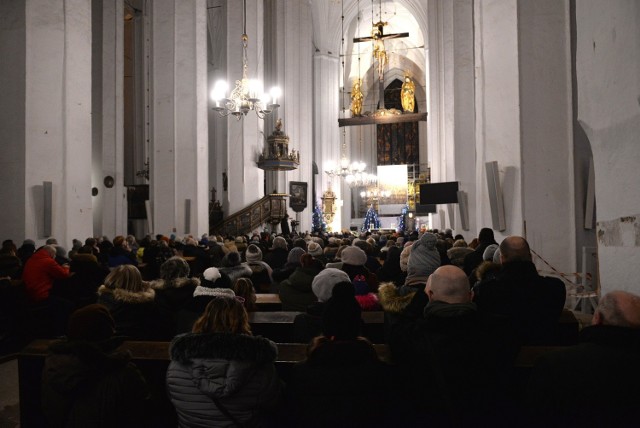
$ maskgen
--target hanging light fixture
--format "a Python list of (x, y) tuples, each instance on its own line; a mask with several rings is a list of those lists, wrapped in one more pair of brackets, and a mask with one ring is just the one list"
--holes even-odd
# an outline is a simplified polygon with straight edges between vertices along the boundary
[[(329, 161), (326, 166), (325, 172), (330, 178), (338, 177), (344, 180), (350, 187), (358, 187), (367, 186), (377, 182), (377, 178), (375, 174), (366, 173), (366, 163), (359, 161), (350, 161), (346, 155), (346, 139), (345, 130), (343, 127), (342, 138), (342, 152), (339, 164), (334, 161)], [(344, 77), (345, 71), (345, 65), (344, 60), (345, 56), (344, 35), (344, 5), (342, 2), (342, 39), (341, 54), (342, 74)], [(345, 95), (344, 83), (342, 89), (342, 115), (345, 115), (346, 110), (344, 105)], [(360, 57), (358, 52), (358, 61), (360, 61)], [(360, 145), (362, 143), (360, 133)], [(358, 22), (360, 18), (358, 14)]]
[(225, 81), (217, 81), (211, 93), (211, 97), (214, 103), (213, 110), (217, 112), (222, 116), (233, 115), (239, 120), (253, 110), (261, 120), (279, 107), (278, 99), (281, 95), (281, 90), (277, 87), (273, 87), (268, 93), (264, 92), (262, 83), (256, 79), (248, 79), (247, 75), (248, 65), (247, 54), (248, 38), (246, 28), (246, 0), (243, 0), (243, 23), (242, 46), (242, 58), (243, 66), (241, 80), (236, 80), (235, 85), (228, 98), (226, 96), (228, 85)]

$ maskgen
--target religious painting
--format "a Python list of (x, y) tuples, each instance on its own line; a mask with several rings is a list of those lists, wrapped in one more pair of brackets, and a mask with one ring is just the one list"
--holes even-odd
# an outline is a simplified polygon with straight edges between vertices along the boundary
[(289, 205), (292, 210), (296, 212), (300, 212), (304, 210), (307, 206), (307, 188), (308, 184), (305, 182), (290, 181), (289, 184)]
[[(419, 164), (419, 135), (418, 122), (409, 122), (407, 123), (398, 123), (382, 125), (377, 125), (377, 165)], [(402, 110), (401, 93), (402, 82), (396, 79), (388, 85), (384, 92), (384, 99), (385, 107)]]

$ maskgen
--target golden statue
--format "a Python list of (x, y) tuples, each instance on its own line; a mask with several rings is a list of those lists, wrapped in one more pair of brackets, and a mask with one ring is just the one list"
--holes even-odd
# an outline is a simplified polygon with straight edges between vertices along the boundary
[(408, 75), (405, 75), (405, 80), (402, 85), (401, 92), (401, 101), (402, 107), (405, 112), (414, 112), (415, 106), (415, 84)]
[(362, 113), (363, 95), (361, 91), (361, 83), (359, 78), (353, 84), (351, 95), (351, 106), (350, 110), (352, 114), (352, 117), (361, 116)]
[(379, 80), (382, 81), (384, 77), (384, 69), (388, 61), (388, 57), (384, 45), (384, 41), (380, 39), (376, 39), (373, 43), (374, 44), (373, 49), (373, 54), (374, 58), (378, 61), (377, 65), (377, 69)]

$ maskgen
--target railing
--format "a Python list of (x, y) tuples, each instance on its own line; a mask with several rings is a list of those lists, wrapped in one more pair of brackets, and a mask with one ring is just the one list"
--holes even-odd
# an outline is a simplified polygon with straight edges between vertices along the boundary
[(249, 206), (233, 214), (228, 216), (220, 222), (210, 226), (210, 234), (218, 234), (235, 236), (247, 234), (256, 229), (265, 223), (278, 224), (286, 214), (286, 200), (287, 194), (271, 194), (266, 196)]

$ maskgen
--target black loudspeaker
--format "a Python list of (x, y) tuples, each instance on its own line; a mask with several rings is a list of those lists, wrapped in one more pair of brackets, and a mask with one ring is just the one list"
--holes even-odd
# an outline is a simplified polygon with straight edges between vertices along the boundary
[(190, 234), (191, 214), (191, 199), (185, 199), (185, 234)]
[(44, 181), (43, 184), (43, 237), (50, 237), (52, 233), (52, 182), (48, 181)]
[(493, 230), (504, 231), (506, 228), (506, 223), (504, 205), (501, 185), (500, 181), (498, 165), (497, 161), (485, 162), (488, 190), (491, 210)]
[(461, 226), (464, 231), (469, 231), (469, 223), (468, 200), (468, 196), (466, 192), (462, 191), (458, 191), (458, 205), (459, 209), (460, 219)]

